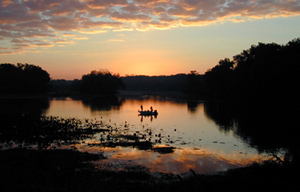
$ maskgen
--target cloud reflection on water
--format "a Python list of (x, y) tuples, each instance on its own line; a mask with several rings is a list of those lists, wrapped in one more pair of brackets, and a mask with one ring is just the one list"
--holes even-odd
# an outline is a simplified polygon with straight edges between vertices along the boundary
[(163, 154), (149, 150), (146, 151), (135, 148), (125, 148), (121, 147), (111, 148), (107, 148), (87, 147), (82, 145), (77, 147), (81, 150), (93, 153), (103, 152), (109, 158), (95, 162), (99, 168), (113, 170), (124, 170), (128, 167), (135, 166), (141, 166), (146, 168), (153, 172), (158, 172), (178, 174), (186, 173), (192, 170), (199, 174), (207, 174), (225, 171), (229, 169), (247, 166), (255, 161), (258, 161), (260, 157), (253, 154), (247, 155), (238, 153), (238, 152), (231, 154), (218, 154), (215, 152), (204, 149), (192, 148), (188, 148), (174, 149), (174, 153)]
[[(142, 97), (144, 98), (129, 98), (118, 100), (120, 106), (116, 108), (102, 109), (102, 104), (98, 102), (85, 102), (71, 99), (64, 101), (58, 101), (52, 100), (47, 115), (75, 116), (77, 118), (97, 119), (102, 121), (110, 127), (112, 127), (112, 132), (108, 132), (97, 134), (90, 140), (82, 144), (75, 146), (80, 150), (95, 153), (102, 153), (109, 159), (98, 162), (99, 167), (113, 169), (117, 170), (124, 169), (128, 166), (143, 166), (154, 172), (160, 172), (181, 174), (187, 172), (191, 169), (198, 173), (212, 173), (245, 166), (262, 157), (254, 149), (250, 148), (229, 129), (224, 132), (216, 122), (214, 118), (208, 118), (207, 113), (214, 107), (204, 110), (211, 106), (198, 102), (187, 103), (185, 100), (173, 100), (166, 98)], [(152, 121), (148, 117), (141, 122), (137, 112), (141, 104), (147, 109), (151, 106), (158, 110), (159, 114), (157, 118)], [(147, 148), (140, 149), (134, 140), (127, 141), (126, 139), (135, 135), (144, 137), (139, 142), (151, 141), (152, 142)], [(170, 145), (176, 149), (168, 153), (164, 153), (152, 149), (158, 145)], [(92, 105), (97, 105), (94, 109), (92, 111)]]

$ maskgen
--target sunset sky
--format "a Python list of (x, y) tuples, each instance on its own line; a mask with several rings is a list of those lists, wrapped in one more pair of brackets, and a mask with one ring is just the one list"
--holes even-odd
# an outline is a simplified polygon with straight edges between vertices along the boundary
[(292, 39), (300, 37), (300, 0), (0, 0), (0, 63), (28, 63), (40, 66), (48, 72), (52, 79), (80, 79), (82, 75), (94, 70), (105, 69), (121, 75), (168, 75), (180, 73), (187, 73), (193, 69), (202, 74), (217, 64), (219, 60), (226, 57), (231, 58), (242, 51), (259, 42), (285, 44)]

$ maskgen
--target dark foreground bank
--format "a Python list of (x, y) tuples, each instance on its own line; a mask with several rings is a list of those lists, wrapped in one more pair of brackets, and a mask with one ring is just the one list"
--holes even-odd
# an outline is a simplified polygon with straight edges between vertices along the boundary
[(234, 191), (271, 191), (273, 190), (296, 191), (300, 189), (300, 185), (297, 178), (298, 172), (293, 167), (281, 165), (269, 162), (262, 165), (255, 164), (249, 167), (232, 170), (227, 172), (214, 175), (197, 175), (191, 170), (190, 176), (184, 178), (178, 175), (158, 173), (154, 174), (150, 172), (144, 167), (129, 167), (125, 170), (116, 172), (100, 170), (93, 166), (92, 161), (99, 160), (105, 157), (100, 154), (91, 154), (79, 152), (75, 150), (38, 150), (18, 149), (0, 150), (0, 191), (56, 191), (70, 191), (74, 192), (81, 191), (152, 191), (223, 191), (227, 190)]

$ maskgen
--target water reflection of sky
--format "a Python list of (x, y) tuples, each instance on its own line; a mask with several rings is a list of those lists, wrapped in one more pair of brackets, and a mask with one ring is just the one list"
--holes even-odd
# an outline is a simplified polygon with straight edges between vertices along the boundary
[(121, 170), (125, 169), (129, 166), (142, 166), (148, 168), (152, 172), (159, 172), (179, 174), (186, 173), (193, 169), (196, 173), (205, 174), (214, 173), (234, 168), (242, 167), (248, 165), (252, 162), (258, 160), (258, 155), (250, 155), (236, 153), (232, 154), (219, 154), (204, 149), (194, 148), (185, 148), (175, 149), (173, 153), (162, 154), (157, 152), (140, 150), (135, 148), (125, 148), (121, 147), (111, 148), (107, 148), (89, 147), (77, 144), (78, 150), (95, 153), (104, 152), (108, 158), (97, 162), (95, 162), (99, 168), (113, 170)]
[[(116, 168), (122, 165), (141, 165), (146, 167), (153, 171), (157, 171), (177, 173), (187, 172), (191, 169), (199, 173), (209, 173), (247, 165), (254, 160), (260, 158), (256, 150), (251, 148), (238, 137), (231, 130), (224, 130), (205, 114), (204, 104), (196, 102), (192, 103), (188, 103), (184, 101), (180, 101), (164, 99), (147, 98), (114, 100), (114, 107), (109, 107), (107, 104), (102, 108), (103, 103), (95, 101), (90, 101), (74, 100), (69, 98), (60, 100), (54, 99), (50, 101), (50, 106), (45, 115), (68, 117), (73, 117), (83, 119), (91, 119), (100, 120), (119, 130), (126, 128), (127, 134), (145, 134), (147, 139), (154, 143), (154, 145), (165, 145), (177, 148), (171, 153), (158, 153), (151, 150), (141, 150), (131, 147), (117, 147), (113, 148), (105, 147), (90, 147), (85, 143), (76, 146), (79, 150), (93, 152), (97, 152), (104, 151), (104, 155), (109, 158), (98, 163), (100, 167), (110, 163), (113, 166), (107, 166)], [(157, 118), (144, 117), (142, 121), (137, 112), (142, 104), (145, 109), (150, 109), (151, 106), (159, 112)], [(87, 142), (99, 142), (100, 138), (107, 136), (98, 134), (93, 139)], [(150, 129), (151, 135), (148, 134)]]

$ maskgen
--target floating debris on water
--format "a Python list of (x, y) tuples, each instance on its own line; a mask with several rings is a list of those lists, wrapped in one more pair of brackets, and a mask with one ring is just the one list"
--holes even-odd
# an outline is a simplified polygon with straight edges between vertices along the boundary
[(162, 154), (173, 153), (176, 148), (171, 146), (154, 146), (153, 149), (154, 152), (157, 152)]

